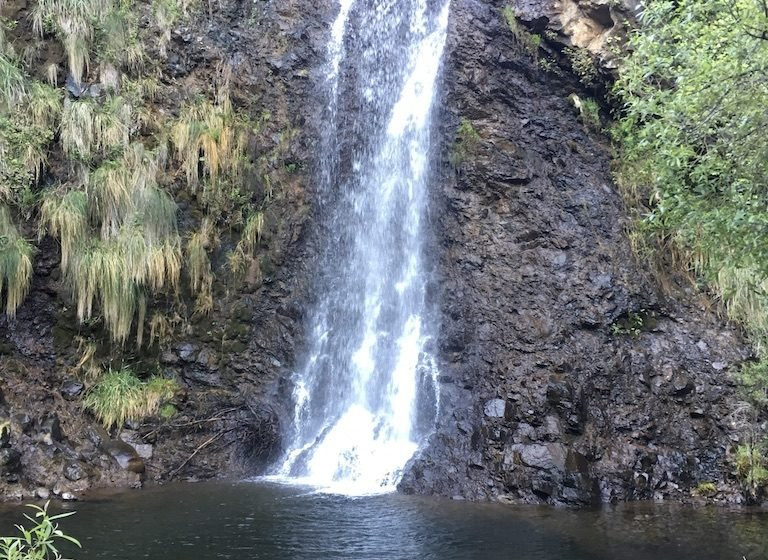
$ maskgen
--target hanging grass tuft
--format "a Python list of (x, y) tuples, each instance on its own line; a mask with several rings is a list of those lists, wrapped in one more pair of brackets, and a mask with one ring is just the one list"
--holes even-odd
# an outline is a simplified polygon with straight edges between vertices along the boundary
[(128, 146), (133, 110), (128, 101), (119, 96), (110, 96), (101, 104), (92, 99), (66, 100), (61, 119), (61, 142), (65, 153), (76, 160), (89, 161), (98, 153), (106, 157), (116, 149)]
[(32, 9), (33, 29), (43, 37), (46, 32), (53, 32), (57, 34), (62, 42), (67, 55), (69, 70), (76, 83), (81, 83), (87, 71), (90, 61), (90, 49), (95, 37), (95, 27), (110, 13), (117, 9), (115, 0), (38, 0)]
[(261, 239), (262, 232), (264, 227), (264, 216), (262, 212), (257, 212), (248, 217), (240, 240), (233, 251), (228, 256), (228, 264), (234, 278), (238, 282), (242, 281), (243, 277), (249, 268), (253, 269), (256, 262), (255, 258), (255, 251)]
[(181, 253), (178, 243), (169, 238), (160, 245), (147, 240), (141, 228), (128, 226), (123, 228), (117, 236), (106, 241), (92, 241), (73, 257), (66, 277), (77, 302), (78, 317), (82, 322), (93, 315), (94, 301), (98, 302), (100, 310), (113, 339), (124, 344), (131, 332), (134, 318), (138, 313), (137, 328), (137, 341), (140, 346), (143, 329), (143, 317), (146, 311), (145, 289), (156, 293), (167, 288), (176, 289), (181, 266)]
[(0, 298), (5, 290), (6, 299), (5, 312), (8, 317), (13, 319), (18, 308), (29, 291), (32, 274), (32, 258), (35, 251), (31, 244), (21, 237), (10, 219), (10, 213), (5, 206), (0, 205)]
[(88, 206), (86, 194), (81, 191), (70, 191), (63, 195), (53, 189), (44, 196), (40, 211), (39, 234), (40, 240), (47, 233), (59, 238), (61, 246), (61, 265), (63, 273), (67, 273), (70, 258), (76, 248), (85, 241), (88, 231)]
[(213, 208), (226, 208), (226, 201), (229, 197), (228, 186), (235, 184), (241, 179), (245, 167), (248, 132), (247, 122), (234, 112), (228, 95), (225, 88), (220, 94), (217, 102), (213, 103), (208, 100), (198, 101), (185, 107), (171, 130), (171, 139), (177, 160), (185, 171), (187, 183), (193, 193), (199, 193), (204, 204)]

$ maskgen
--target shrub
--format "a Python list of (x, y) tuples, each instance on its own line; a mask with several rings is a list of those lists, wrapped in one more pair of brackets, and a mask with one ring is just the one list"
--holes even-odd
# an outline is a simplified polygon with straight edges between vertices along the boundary
[(47, 233), (59, 238), (61, 245), (61, 265), (63, 272), (67, 271), (70, 258), (73, 253), (85, 240), (88, 230), (88, 203), (86, 193), (79, 191), (70, 191), (63, 195), (56, 191), (50, 191), (44, 196), (40, 211), (39, 234), (40, 239)]
[(614, 90), (623, 105), (622, 119), (615, 130), (619, 156), (618, 181), (634, 211), (638, 227), (651, 258), (671, 252), (679, 256), (683, 266), (695, 272), (723, 303), (729, 318), (744, 323), (758, 351), (762, 355), (768, 335), (768, 216), (765, 201), (768, 173), (768, 138), (764, 133), (768, 124), (768, 91), (765, 70), (768, 59), (768, 17), (761, 2), (753, 0), (685, 0), (678, 2), (653, 0), (645, 4), (640, 27), (631, 34), (627, 55)]
[(56, 515), (49, 515), (48, 510), (50, 502), (46, 502), (44, 506), (27, 505), (35, 511), (34, 518), (26, 514), (23, 516), (33, 524), (28, 529), (22, 525), (15, 525), (21, 534), (17, 536), (0, 537), (0, 560), (64, 560), (57, 547), (59, 542), (63, 541), (81, 547), (79, 541), (63, 532), (59, 527), (57, 521), (74, 514), (74, 512), (63, 513)]

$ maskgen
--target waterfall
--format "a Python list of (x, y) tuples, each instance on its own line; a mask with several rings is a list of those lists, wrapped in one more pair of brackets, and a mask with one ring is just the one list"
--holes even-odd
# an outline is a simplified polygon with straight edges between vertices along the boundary
[(433, 428), (437, 411), (436, 367), (431, 353), (432, 327), (426, 298), (425, 225), (430, 164), (431, 115), (436, 94), (447, 27), (449, 0), (340, 0), (338, 15), (332, 25), (321, 87), (327, 100), (320, 137), (320, 161), (316, 175), (322, 216), (322, 253), (317, 262), (317, 302), (311, 314), (307, 357), (294, 377), (294, 434), (276, 476), (342, 493), (363, 494), (392, 491), (401, 478), (403, 467)]

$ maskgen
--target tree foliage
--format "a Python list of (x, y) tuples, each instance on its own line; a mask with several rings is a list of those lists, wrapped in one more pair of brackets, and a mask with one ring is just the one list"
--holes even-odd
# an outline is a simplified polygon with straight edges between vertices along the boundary
[(623, 104), (623, 115), (616, 129), (620, 158), (619, 180), (637, 210), (638, 228), (651, 243), (645, 246), (676, 251), (724, 303), (730, 317), (745, 323), (759, 351), (764, 353), (768, 332), (768, 189), (768, 111), (768, 3), (764, 0), (651, 0), (646, 3), (639, 28), (631, 34), (628, 52), (614, 90)]

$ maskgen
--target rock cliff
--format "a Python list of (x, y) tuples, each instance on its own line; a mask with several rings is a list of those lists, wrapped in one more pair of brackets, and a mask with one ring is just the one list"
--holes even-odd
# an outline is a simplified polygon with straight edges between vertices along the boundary
[[(719, 319), (708, 302), (682, 280), (672, 278), (666, 291), (633, 258), (622, 202), (612, 181), (606, 139), (587, 129), (567, 97), (582, 93), (577, 79), (549, 71), (508, 27), (498, 1), (453, 0), (438, 131), (442, 146), (431, 207), (434, 277), (430, 293), (440, 317), (441, 413), (438, 428), (421, 454), (409, 464), (401, 485), (402, 491), (476, 499), (578, 504), (612, 500), (688, 497), (700, 482), (715, 482), (722, 500), (742, 499), (728, 459), (742, 436), (748, 409), (738, 398), (732, 372), (750, 354), (736, 330)], [(12, 322), (0, 314), (0, 489), (5, 498), (75, 494), (102, 485), (140, 485), (143, 481), (252, 475), (263, 471), (280, 450), (280, 435), (290, 417), (290, 373), (304, 350), (305, 314), (312, 298), (313, 259), (322, 240), (311, 181), (319, 104), (312, 86), (333, 16), (332, 7), (300, 0), (263, 0), (255, 2), (226, 1), (174, 32), (162, 73), (168, 91), (180, 91), (205, 79), (222, 60), (234, 65), (235, 102), (256, 114), (269, 109), (273, 123), (251, 148), (254, 158), (271, 149), (291, 129), (288, 151), (280, 157), (280, 192), (270, 207), (257, 279), (233, 293), (227, 290), (220, 254), (213, 258), (217, 279), (214, 310), (158, 346), (142, 350), (104, 346), (103, 356), (161, 371), (184, 387), (174, 403), (179, 413), (170, 420), (153, 418), (107, 435), (78, 404), (84, 385), (72, 371), (78, 359), (73, 337), (84, 334), (98, 336), (98, 325), (78, 325), (58, 274), (58, 249), (51, 238), (40, 243), (32, 292)], [(543, 2), (515, 0), (515, 16), (531, 30), (552, 33), (546, 42), (583, 47), (602, 57), (609, 38), (636, 7), (609, 2)], [(179, 198), (182, 230), (196, 212), (194, 201)], [(173, 94), (162, 102), (167, 112), (178, 110), (179, 99)], [(19, 1), (4, 7), (22, 17), (29, 6)], [(23, 233), (34, 238), (34, 218)]]
[(405, 491), (478, 499), (577, 504), (601, 501), (661, 498), (686, 499), (700, 482), (715, 482), (725, 500), (740, 500), (739, 487), (727, 461), (746, 421), (744, 404), (739, 401), (731, 373), (748, 354), (736, 330), (720, 321), (704, 300), (682, 281), (663, 293), (654, 278), (635, 261), (628, 238), (621, 197), (612, 183), (607, 143), (580, 123), (567, 96), (581, 93), (578, 82), (546, 73), (529, 50), (519, 48), (495, 5), (474, 0), (456, 0), (453, 4), (452, 32), (445, 76), (444, 135), (449, 139), (457, 126), (474, 131), (470, 144), (458, 135), (464, 157), (452, 172), (448, 160), (455, 146), (447, 145), (442, 178), (435, 192), (434, 219), (439, 261), (436, 284), (442, 311), (440, 340), (442, 397), (441, 425), (421, 457), (415, 460), (400, 487)]

